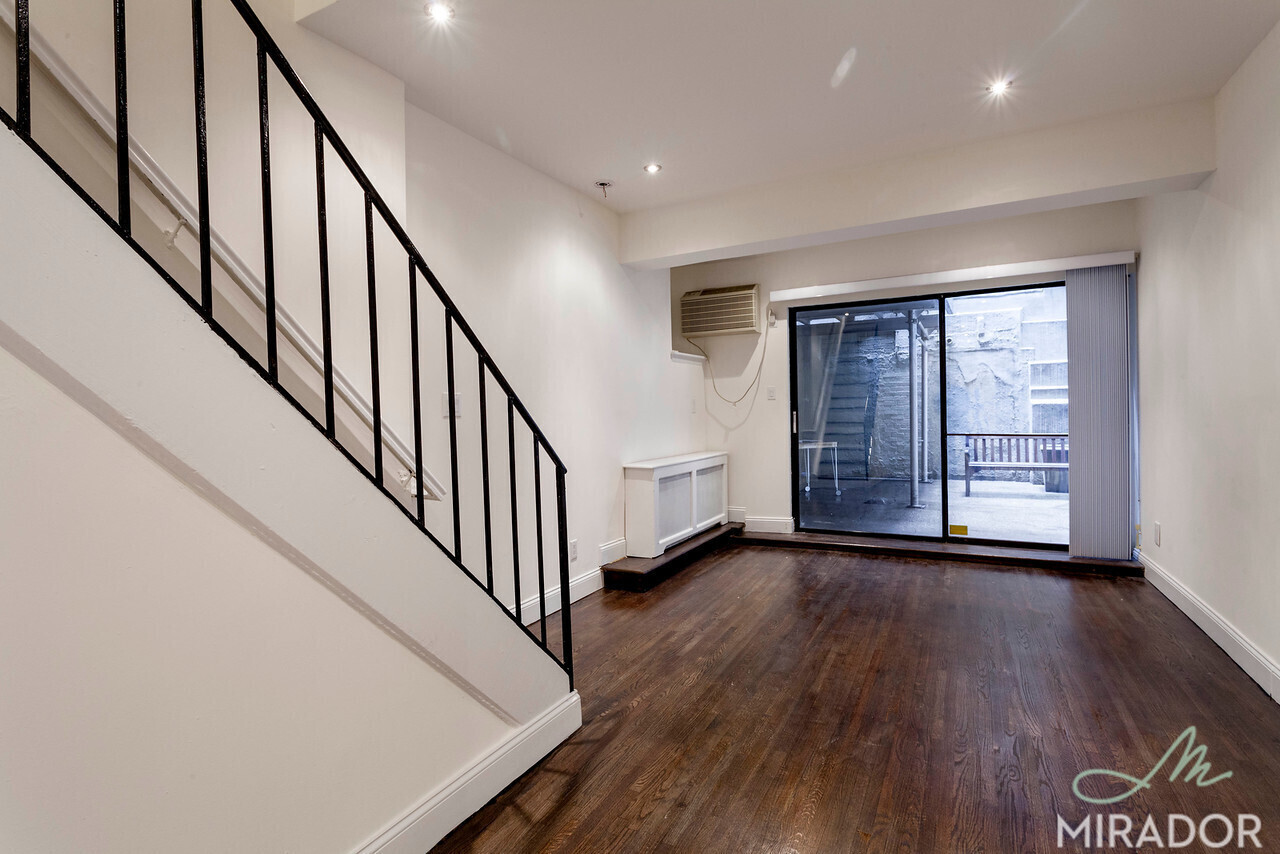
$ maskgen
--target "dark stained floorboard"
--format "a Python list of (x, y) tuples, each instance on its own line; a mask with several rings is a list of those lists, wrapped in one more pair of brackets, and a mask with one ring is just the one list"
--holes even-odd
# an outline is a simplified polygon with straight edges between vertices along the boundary
[[(584, 728), (438, 845), (437, 852), (986, 852), (1057, 851), (1056, 815), (1075, 822), (1092, 811), (1122, 811), (1134, 817), (1252, 813), (1261, 817), (1263, 845), (1280, 847), (1280, 708), (1186, 617), (1145, 581), (830, 552), (741, 546), (709, 556), (649, 593), (602, 591), (574, 605), (575, 652)], [(1195, 724), (1215, 771), (1232, 770), (1233, 778), (1203, 789), (1158, 775), (1152, 787), (1113, 807), (1085, 806), (1070, 791), (1075, 774), (1089, 768), (1118, 769), (1142, 778), (1185, 727)]]

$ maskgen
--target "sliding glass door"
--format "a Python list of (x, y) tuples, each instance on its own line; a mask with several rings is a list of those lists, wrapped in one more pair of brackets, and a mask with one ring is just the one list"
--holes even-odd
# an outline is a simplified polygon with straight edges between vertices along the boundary
[(949, 531), (952, 536), (1042, 544), (1067, 544), (1069, 523), (1069, 445), (1066, 288), (1059, 285), (970, 294), (945, 298), (947, 444), (949, 464)]
[(799, 528), (940, 538), (943, 526), (939, 300), (931, 299), (793, 310), (793, 431), (794, 493)]
[(990, 540), (1052, 546), (1068, 544), (1069, 440), (1065, 286), (1052, 284), (909, 300), (792, 309), (793, 499), (797, 529), (944, 539)]

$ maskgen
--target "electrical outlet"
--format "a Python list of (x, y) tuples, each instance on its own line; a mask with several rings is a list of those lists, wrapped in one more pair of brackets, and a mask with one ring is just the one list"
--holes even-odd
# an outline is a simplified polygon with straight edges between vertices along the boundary
[[(441, 418), (449, 419), (449, 396), (447, 392), (441, 392)], [(462, 393), (455, 393), (455, 418), (461, 419), (462, 409)]]
[(1156, 521), (1154, 524), (1154, 542), (1158, 548), (1161, 544), (1162, 527), (1160, 522)]
[(776, 387), (772, 386), (767, 386), (767, 400), (777, 400), (777, 391)]
[(574, 539), (569, 541), (569, 558), (570, 562), (575, 562), (578, 558), (578, 539)]
[(692, 397), (691, 402), (691, 413), (696, 415), (698, 411), (697, 406), (697, 399)]

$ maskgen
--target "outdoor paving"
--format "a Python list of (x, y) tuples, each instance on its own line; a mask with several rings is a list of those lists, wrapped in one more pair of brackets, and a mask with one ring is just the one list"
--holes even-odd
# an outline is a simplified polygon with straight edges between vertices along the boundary
[[(920, 484), (920, 508), (909, 508), (909, 482), (900, 480), (841, 480), (841, 495), (837, 497), (831, 479), (815, 477), (807, 496), (801, 483), (800, 520), (803, 528), (936, 537), (941, 535), (943, 524), (940, 481)], [(968, 525), (968, 537), (1067, 545), (1069, 494), (1045, 492), (1043, 485), (990, 480), (973, 480), (970, 497), (965, 497), (962, 477), (949, 481), (949, 512), (951, 525)]]

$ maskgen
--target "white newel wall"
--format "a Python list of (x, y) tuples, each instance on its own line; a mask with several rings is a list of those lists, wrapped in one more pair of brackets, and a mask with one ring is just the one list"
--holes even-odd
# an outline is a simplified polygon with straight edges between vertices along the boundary
[(0, 763), (6, 780), (0, 800), (0, 850), (16, 852), (305, 851), (345, 854), (501, 738), (509, 726), (234, 520), (220, 511), (0, 347), (0, 548), (0, 682)]

